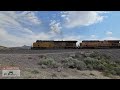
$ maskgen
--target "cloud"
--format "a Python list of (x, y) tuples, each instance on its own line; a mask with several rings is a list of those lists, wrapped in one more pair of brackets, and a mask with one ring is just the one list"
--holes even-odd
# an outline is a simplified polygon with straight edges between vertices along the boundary
[(11, 47), (15, 46), (30, 45), (35, 41), (38, 39), (48, 39), (52, 37), (50, 34), (42, 32), (38, 33), (36, 33), (33, 31), (34, 29), (29, 27), (31, 24), (32, 26), (36, 25), (34, 26), (38, 25), (38, 27), (41, 23), (41, 21), (36, 15), (37, 12), (20, 12), (16, 11), (18, 12), (12, 11), (0, 11), (0, 45)]
[(14, 46), (21, 45), (21, 43), (25, 43), (26, 41), (25, 42), (26, 39), (22, 37), (18, 37), (14, 35), (10, 34), (4, 29), (0, 28), (0, 33), (1, 31), (0, 36), (0, 45), (7, 46)]
[[(41, 21), (37, 18), (37, 15), (36, 17), (34, 12), (29, 13), (23, 12), (8, 11), (1, 11), (0, 14), (0, 28), (3, 28), (7, 30), (7, 29), (11, 30), (9, 29), (14, 30), (25, 32), (28, 32), (28, 29), (24, 29), (26, 28), (25, 25), (29, 26), (30, 25), (35, 25), (39, 23), (39, 25)], [(29, 32), (31, 32), (30, 29)]]
[(111, 35), (114, 34), (110, 31), (107, 31), (106, 34), (107, 35)]
[(91, 35), (91, 38), (96, 38), (96, 35)]
[(15, 35), (10, 34), (5, 30), (1, 28), (0, 29), (0, 33), (1, 31), (0, 36), (0, 45), (11, 47), (16, 46), (31, 45), (33, 45), (31, 44), (37, 40), (37, 39), (46, 40), (50, 39), (50, 37), (53, 37), (51, 35), (43, 32), (36, 34), (37, 33), (25, 34), (21, 35), (20, 37)]
[(34, 25), (32, 24), (36, 25), (34, 24), (40, 24), (41, 22), (37, 17), (36, 15), (35, 17), (35, 12), (31, 12), (27, 13), (26, 11), (22, 12), (8, 11), (0, 11), (0, 20), (1, 18), (0, 22), (0, 26), (2, 26), (2, 25), (6, 27), (11, 25), (15, 25), (16, 26), (21, 27), (21, 24)]
[(99, 37), (93, 34), (94, 35), (90, 35), (88, 38), (86, 35), (87, 39), (85, 38), (87, 41), (89, 37), (89, 40), (99, 40)]
[(41, 22), (37, 16), (36, 17), (35, 12), (29, 11), (25, 11), (19, 14), (19, 16), (25, 20), (28, 21), (29, 21), (34, 24), (41, 24)]
[(109, 36), (111, 37), (106, 37), (101, 40), (119, 40), (120, 38)]
[(68, 36), (70, 35), (66, 35), (63, 39), (64, 40), (80, 40), (81, 38), (81, 36), (79, 34), (78, 36), (72, 35)]
[(67, 12), (62, 12), (61, 15), (62, 19), (63, 17), (65, 21), (65, 26), (68, 28), (72, 28), (80, 26), (88, 26), (93, 24), (98, 23), (102, 21), (103, 21), (103, 20), (105, 16), (101, 15), (102, 14), (107, 12), (97, 11), (65, 11)]
[(62, 40), (66, 41), (64, 40), (73, 41), (77, 41), (76, 45), (78, 46), (82, 40), (83, 37), (85, 37), (81, 35), (75, 36), (77, 35), (66, 35), (61, 39), (62, 38), (57, 38), (54, 40)]
[(68, 35), (64, 37), (63, 40), (68, 40), (72, 41), (70, 40), (77, 41), (76, 45), (79, 46), (80, 41), (81, 43), (81, 38), (84, 36), (78, 35), (79, 36), (72, 35)]
[(51, 20), (50, 25), (49, 23), (50, 29), (50, 33), (56, 34), (60, 34), (61, 32), (62, 27), (61, 26), (60, 22), (56, 22), (55, 20)]
[(61, 15), (61, 17), (66, 17), (68, 15), (63, 15), (65, 14)]

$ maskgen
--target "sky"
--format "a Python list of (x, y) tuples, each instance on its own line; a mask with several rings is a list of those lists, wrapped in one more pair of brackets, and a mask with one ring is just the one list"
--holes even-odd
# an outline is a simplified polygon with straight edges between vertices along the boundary
[(32, 46), (32, 43), (36, 41), (37, 40), (76, 40), (78, 41), (78, 45), (82, 40), (116, 40), (120, 39), (120, 33), (119, 29), (120, 25), (120, 11), (0, 11), (0, 46), (14, 47), (19, 46), (27, 45)]

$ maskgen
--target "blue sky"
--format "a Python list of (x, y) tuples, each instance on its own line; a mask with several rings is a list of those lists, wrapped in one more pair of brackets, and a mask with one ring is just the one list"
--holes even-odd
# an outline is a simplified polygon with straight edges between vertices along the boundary
[(120, 34), (119, 30), (120, 24), (120, 12), (118, 11), (0, 11), (0, 45), (11, 47), (16, 46), (30, 45), (37, 40), (77, 40), (79, 44), (82, 40), (108, 40), (112, 39), (112, 40), (116, 39), (120, 39)]

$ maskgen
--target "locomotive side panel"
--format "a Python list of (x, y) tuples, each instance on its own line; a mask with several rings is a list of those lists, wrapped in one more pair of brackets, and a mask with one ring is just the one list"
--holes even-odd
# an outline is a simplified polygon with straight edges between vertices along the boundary
[(76, 48), (76, 42), (68, 41), (62, 41), (60, 42), (54, 42), (55, 46), (55, 48)]
[(80, 43), (80, 47), (83, 48), (120, 48), (120, 45), (119, 40), (107, 40), (101, 41), (97, 41), (91, 40), (93, 41), (82, 41), (82, 43)]
[(99, 46), (99, 42), (98, 41), (92, 42), (86, 41), (88, 42), (84, 42), (80, 43), (80, 46), (83, 48), (95, 48)]
[(72, 42), (66, 42), (66, 44), (65, 48), (76, 48), (76, 43)]
[(54, 42), (54, 48), (63, 48), (67, 45), (66, 44), (65, 42)]
[(45, 48), (53, 48), (54, 47), (54, 43), (52, 42), (35, 42), (37, 43), (33, 43), (33, 48), (42, 48), (40, 49)]

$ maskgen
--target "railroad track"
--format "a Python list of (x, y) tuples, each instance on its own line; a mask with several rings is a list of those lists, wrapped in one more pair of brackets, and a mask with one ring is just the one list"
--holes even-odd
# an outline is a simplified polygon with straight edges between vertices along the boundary
[(120, 49), (58, 49), (56, 50), (0, 50), (0, 54), (40, 54), (44, 53), (42, 54), (47, 53), (71, 53), (76, 52), (87, 51), (85, 52), (90, 51), (103, 51), (101, 52), (107, 51), (111, 52), (114, 51), (112, 52), (116, 51), (120, 51)]
[(48, 53), (62, 53), (65, 52), (63, 53), (73, 52), (77, 52), (81, 50), (72, 49), (66, 50), (60, 49), (62, 50), (0, 50), (0, 54), (35, 54)]

